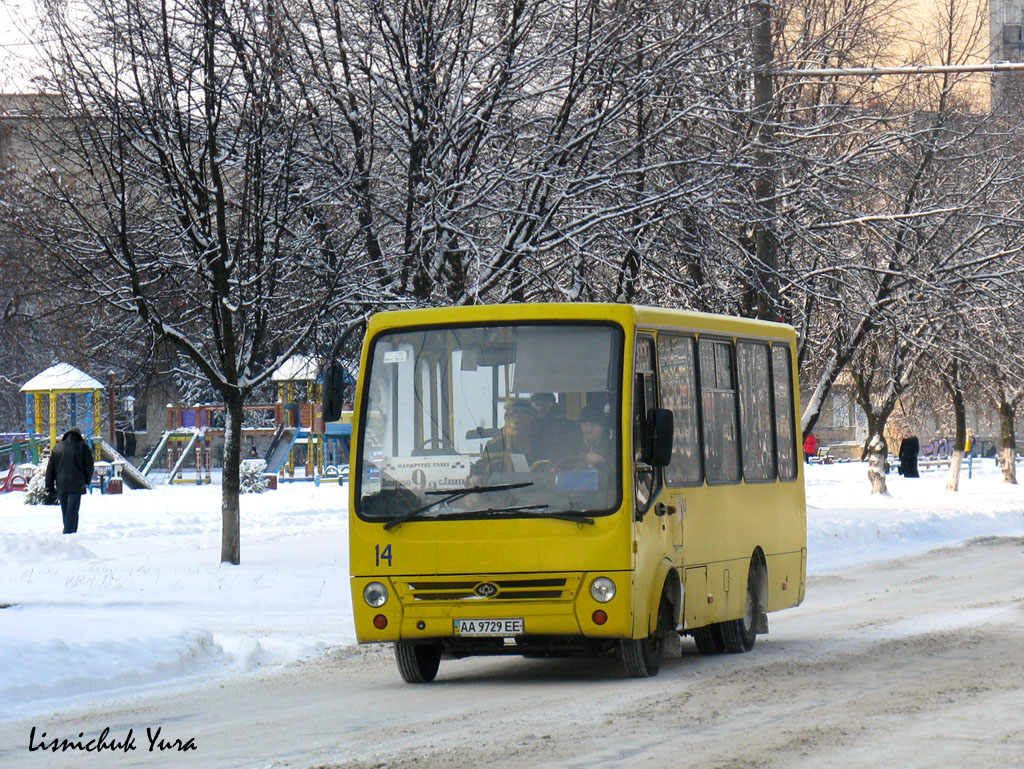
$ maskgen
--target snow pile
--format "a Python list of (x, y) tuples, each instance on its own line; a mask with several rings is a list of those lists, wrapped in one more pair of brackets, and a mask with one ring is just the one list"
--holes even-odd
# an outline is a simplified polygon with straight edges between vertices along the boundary
[(0, 564), (6, 565), (27, 564), (40, 564), (60, 560), (66, 561), (96, 558), (94, 554), (80, 544), (74, 535), (67, 536), (60, 534), (47, 536), (0, 534)]
[[(88, 495), (83, 498), (79, 534), (64, 537), (59, 507), (25, 507), (22, 493), (0, 494), (0, 719), (67, 706), (69, 699), (140, 687), (168, 687), (197, 676), (239, 675), (258, 667), (287, 664), (355, 642), (348, 584), (346, 486), (328, 482), (282, 484), (278, 490), (241, 497), (241, 566), (220, 566), (220, 486), (168, 486), (110, 496)], [(960, 493), (945, 492), (945, 472), (925, 472), (921, 479), (888, 478), (890, 497), (871, 496), (865, 465), (856, 463), (807, 467), (809, 572), (830, 572), (875, 559), (889, 559), (978, 536), (1021, 534), (1024, 488), (1002, 484), (996, 466), (988, 460), (962, 475)]]
[[(214, 641), (211, 633), (200, 631), (180, 631), (166, 634), (146, 634), (122, 639), (93, 637), (86, 641), (66, 641), (56, 637), (44, 642), (0, 637), (0, 708), (5, 709), (26, 701), (66, 697), (72, 695), (183, 678), (219, 666), (226, 667), (233, 660)], [(53, 617), (54, 622), (60, 622), (61, 617)]]

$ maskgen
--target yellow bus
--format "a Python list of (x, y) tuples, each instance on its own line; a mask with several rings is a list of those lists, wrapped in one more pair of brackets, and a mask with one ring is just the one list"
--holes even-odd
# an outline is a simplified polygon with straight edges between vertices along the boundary
[[(767, 632), (767, 612), (798, 605), (804, 597), (806, 558), (805, 496), (796, 416), (799, 412), (793, 328), (776, 323), (640, 306), (580, 303), (482, 306), (402, 311), (376, 314), (367, 325), (355, 406), (349, 517), (351, 590), (358, 641), (393, 642), (400, 674), (410, 684), (434, 680), (441, 659), (480, 655), (544, 656), (617, 653), (632, 677), (655, 676), (673, 634), (691, 635), (702, 654), (751, 650), (757, 634)], [(329, 392), (325, 397), (325, 419), (332, 419)], [(343, 380), (325, 370), (325, 383)]]

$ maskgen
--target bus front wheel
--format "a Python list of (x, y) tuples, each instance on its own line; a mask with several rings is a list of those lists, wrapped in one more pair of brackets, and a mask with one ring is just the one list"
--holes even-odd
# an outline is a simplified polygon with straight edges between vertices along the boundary
[(623, 662), (629, 676), (634, 678), (653, 677), (659, 672), (663, 660), (668, 633), (675, 632), (672, 620), (672, 605), (663, 594), (659, 608), (657, 625), (652, 635), (642, 639), (624, 639), (620, 641), (620, 651)]
[(395, 657), (401, 676), (406, 683), (428, 683), (433, 681), (438, 671), (442, 650), (440, 644), (432, 643), (417, 643), (406, 641), (398, 641), (395, 645)]

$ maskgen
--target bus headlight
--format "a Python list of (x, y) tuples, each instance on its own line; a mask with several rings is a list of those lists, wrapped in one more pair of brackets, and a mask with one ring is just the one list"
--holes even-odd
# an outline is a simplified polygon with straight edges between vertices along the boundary
[(615, 597), (616, 591), (615, 583), (609, 578), (605, 577), (598, 577), (591, 582), (590, 589), (591, 596), (597, 601), (601, 603), (605, 603), (609, 602)]
[(378, 582), (371, 582), (365, 586), (363, 593), (364, 599), (368, 605), (374, 608), (378, 608), (382, 606), (387, 602), (389, 595), (386, 586)]

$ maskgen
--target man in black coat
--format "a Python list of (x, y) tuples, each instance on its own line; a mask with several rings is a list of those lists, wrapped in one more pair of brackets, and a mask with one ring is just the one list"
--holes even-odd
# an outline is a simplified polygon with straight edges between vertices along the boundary
[(56, 492), (61, 506), (64, 526), (64, 534), (77, 533), (81, 497), (92, 478), (94, 467), (92, 452), (85, 442), (81, 433), (76, 427), (65, 433), (61, 441), (56, 444), (50, 456), (46, 472), (46, 489), (51, 494)]
[(918, 466), (918, 456), (920, 449), (919, 439), (912, 432), (909, 428), (905, 428), (899, 450), (899, 456), (900, 462), (899, 469), (899, 473), (905, 477), (910, 477), (915, 478), (919, 477)]

